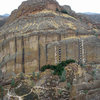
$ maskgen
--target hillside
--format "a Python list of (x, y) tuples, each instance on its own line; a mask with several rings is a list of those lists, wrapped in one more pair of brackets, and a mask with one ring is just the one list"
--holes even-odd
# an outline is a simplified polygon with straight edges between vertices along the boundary
[(4, 25), (6, 23), (7, 19), (9, 16), (9, 14), (3, 14), (5, 15), (0, 15), (0, 27)]
[[(100, 28), (90, 19), (84, 15), (78, 14), (71, 10), (70, 6), (64, 5), (66, 6), (62, 6), (55, 0), (27, 0), (22, 3), (18, 8), (19, 9), (14, 10), (8, 18), (6, 22), (0, 29), (0, 81), (1, 85), (0, 87), (1, 99), (3, 96), (5, 100), (9, 99), (14, 100), (34, 100), (32, 99), (41, 100), (59, 100), (74, 100), (81, 100), (82, 96), (85, 98), (82, 100), (91, 100), (94, 94), (100, 98), (99, 94), (100, 94), (99, 90), (100, 86), (99, 81), (100, 49)], [(63, 81), (63, 78), (67, 81), (61, 82), (60, 81), (61, 78)], [(92, 88), (87, 86), (91, 85), (93, 84)], [(95, 97), (94, 98), (95, 100), (99, 100)], [(70, 90), (73, 89), (74, 93)], [(65, 87), (67, 83), (68, 87)], [(5, 93), (4, 97), (2, 93)], [(4, 92), (2, 91), (4, 87)], [(91, 70), (91, 72), (88, 71)]]
[(6, 18), (5, 18), (2, 16), (0, 16), (0, 27), (4, 25), (6, 22)]
[(97, 23), (100, 23), (100, 14), (90, 13), (91, 14), (85, 13), (83, 14), (88, 17), (89, 17), (89, 18)]

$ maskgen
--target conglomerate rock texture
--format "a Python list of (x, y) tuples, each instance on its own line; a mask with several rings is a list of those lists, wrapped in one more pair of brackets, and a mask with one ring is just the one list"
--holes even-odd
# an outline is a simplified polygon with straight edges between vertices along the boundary
[(17, 74), (21, 72), (27, 73), (31, 73), (40, 69), (42, 65), (51, 64), (55, 64), (67, 59), (75, 59), (77, 62), (85, 64), (96, 63), (100, 64), (100, 52), (99, 54), (100, 48), (100, 38), (94, 35), (100, 31), (95, 27), (93, 27), (92, 23), (89, 22), (88, 24), (68, 14), (62, 13), (62, 11), (63, 7), (62, 7), (54, 0), (29, 0), (24, 2), (23, 2), (21, 6), (16, 10), (12, 12), (11, 16), (8, 18), (8, 22), (4, 26), (0, 28), (0, 69), (2, 70), (3, 74), (5, 77), (9, 77), (13, 75), (13, 74)]

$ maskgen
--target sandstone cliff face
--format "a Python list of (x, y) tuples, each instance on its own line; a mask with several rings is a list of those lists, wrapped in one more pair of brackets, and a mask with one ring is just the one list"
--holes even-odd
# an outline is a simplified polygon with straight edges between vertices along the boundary
[[(100, 56), (99, 52), (100, 46), (99, 47), (100, 41), (98, 38), (91, 35), (95, 35), (95, 32), (98, 32), (98, 29), (95, 28), (83, 22), (83, 23), (79, 20), (67, 14), (64, 14), (60, 12), (57, 12), (56, 9), (57, 7), (60, 11), (61, 8), (58, 3), (54, 0), (30, 0), (23, 2), (21, 6), (10, 15), (8, 22), (9, 24), (4, 25), (0, 30), (0, 56), (1, 54), (0, 63), (0, 68), (5, 75), (8, 74), (10, 77), (9, 73), (11, 74), (15, 73), (17, 74), (21, 72), (30, 73), (34, 71), (39, 70), (43, 65), (48, 64), (55, 64), (59, 62), (67, 59), (72, 58), (79, 62), (84, 63), (92, 63), (92, 62), (96, 63), (100, 63)], [(82, 37), (86, 36), (86, 38)]]

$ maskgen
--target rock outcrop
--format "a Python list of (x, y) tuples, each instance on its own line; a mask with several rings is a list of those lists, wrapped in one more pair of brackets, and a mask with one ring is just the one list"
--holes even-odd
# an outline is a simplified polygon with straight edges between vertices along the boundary
[[(100, 79), (98, 79), (98, 78), (100, 74), (100, 70), (98, 66), (94, 65), (96, 66), (91, 66), (91, 71), (85, 69), (88, 69), (86, 67), (88, 66), (84, 67), (84, 71), (86, 71), (82, 73), (84, 73), (81, 78), (75, 79), (77, 80), (81, 80), (80, 84), (79, 82), (75, 83), (73, 83), (73, 85), (71, 95), (72, 96), (71, 100), (99, 100), (100, 98)], [(99, 71), (99, 74), (98, 73)]]
[[(2, 70), (4, 77), (9, 77), (15, 74), (21, 73), (22, 72), (27, 73), (31, 73), (34, 71), (40, 70), (40, 69), (43, 65), (50, 64), (55, 64), (67, 59), (74, 59), (78, 62), (83, 64), (94, 63), (100, 63), (100, 56), (99, 52), (100, 48), (100, 41), (99, 37), (95, 36), (95, 33), (99, 32), (99, 30), (91, 24), (91, 25), (79, 20), (79, 19), (66, 13), (61, 10), (65, 9), (59, 5), (55, 0), (30, 0), (23, 2), (19, 8), (13, 12), (12, 13), (8, 20), (9, 24), (5, 24), (1, 29), (0, 27), (0, 56), (1, 54), (0, 63), (0, 70)], [(70, 13), (71, 9), (69, 8), (68, 12)]]
[(56, 9), (62, 10), (61, 9), (60, 5), (55, 1), (57, 0), (27, 0), (29, 1), (24, 1), (19, 7), (18, 9), (14, 10), (8, 20), (8, 23), (13, 21), (18, 18), (22, 16), (27, 15), (30, 13), (34, 13), (33, 14), (37, 12), (41, 11), (45, 9), (56, 11)]

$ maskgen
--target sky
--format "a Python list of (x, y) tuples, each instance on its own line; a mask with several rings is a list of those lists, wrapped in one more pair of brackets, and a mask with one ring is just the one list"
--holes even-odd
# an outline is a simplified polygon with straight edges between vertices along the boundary
[[(72, 9), (76, 12), (89, 12), (100, 13), (100, 0), (57, 0), (60, 4), (61, 5), (70, 5)], [(13, 10), (18, 8), (18, 7), (22, 2), (23, 1), (27, 1), (25, 0), (0, 0), (0, 15), (6, 14), (6, 13), (10, 14)]]

